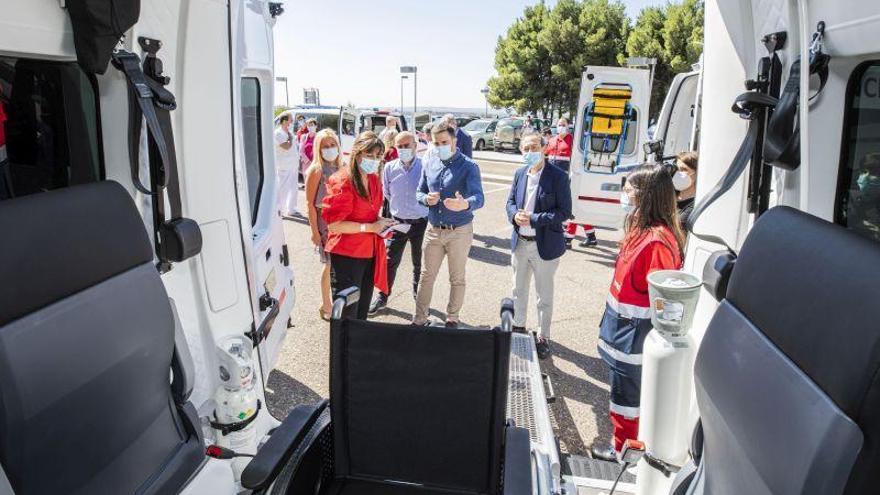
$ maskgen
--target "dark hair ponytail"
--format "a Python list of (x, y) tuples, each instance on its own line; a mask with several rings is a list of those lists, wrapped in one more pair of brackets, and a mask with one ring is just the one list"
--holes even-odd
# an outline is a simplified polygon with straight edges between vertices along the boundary
[(675, 172), (675, 167), (670, 165), (649, 163), (640, 166), (628, 175), (627, 180), (635, 190), (635, 208), (627, 217), (625, 221), (625, 239), (639, 238), (658, 226), (663, 225), (671, 230), (677, 242), (679, 255), (683, 257), (683, 250), (685, 242), (685, 235), (680, 226), (676, 197), (676, 191), (672, 182), (672, 178)]

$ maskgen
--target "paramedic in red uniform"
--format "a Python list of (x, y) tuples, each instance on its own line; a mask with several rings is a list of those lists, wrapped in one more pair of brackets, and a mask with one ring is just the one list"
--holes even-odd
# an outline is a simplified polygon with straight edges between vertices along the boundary
[(614, 460), (626, 439), (638, 439), (642, 352), (645, 339), (651, 328), (647, 275), (656, 270), (679, 269), (682, 263), (682, 251), (684, 235), (679, 226), (676, 203), (676, 194), (672, 180), (674, 169), (663, 165), (645, 164), (633, 171), (628, 177), (621, 195), (621, 204), (627, 214), (624, 225), (625, 232), (600, 327), (598, 347), (600, 355), (609, 368), (611, 389), (609, 410), (613, 431), (613, 445), (592, 447), (593, 458)]
[[(557, 134), (550, 138), (544, 149), (544, 153), (548, 164), (558, 167), (567, 173), (570, 173), (571, 154), (573, 145), (573, 137), (569, 131), (569, 121), (565, 118), (560, 118), (557, 123)], [(585, 240), (580, 243), (581, 247), (595, 246), (597, 243), (595, 231), (591, 225), (582, 225), (585, 235)], [(566, 225), (565, 237), (566, 245), (569, 249), (577, 230), (578, 224), (570, 222)]]

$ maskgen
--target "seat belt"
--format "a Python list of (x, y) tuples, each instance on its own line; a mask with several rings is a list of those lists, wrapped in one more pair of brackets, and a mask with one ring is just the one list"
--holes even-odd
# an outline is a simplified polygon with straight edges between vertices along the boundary
[[(200, 253), (202, 242), (200, 230), (196, 222), (182, 216), (179, 181), (170, 112), (176, 108), (175, 96), (164, 87), (170, 79), (162, 74), (162, 62), (155, 56), (162, 44), (158, 40), (140, 37), (139, 42), (146, 55), (142, 70), (140, 58), (136, 54), (122, 50), (113, 53), (113, 65), (124, 74), (128, 82), (129, 114), (129, 157), (131, 178), (135, 188), (142, 193), (150, 195), (152, 200), (155, 252), (158, 260), (157, 269), (162, 273), (169, 271), (173, 262), (179, 262)], [(150, 188), (145, 187), (140, 179), (140, 145), (141, 127), (145, 121), (147, 130), (150, 179)], [(165, 206), (166, 192), (170, 217), (166, 219)]]
[[(717, 236), (694, 232), (694, 226), (699, 217), (720, 197), (732, 188), (752, 160), (757, 142), (760, 136), (761, 123), (768, 110), (774, 110), (764, 136), (764, 150), (771, 149), (773, 161), (769, 164), (788, 170), (795, 170), (799, 164), (799, 132), (797, 121), (800, 82), (799, 71), (800, 61), (796, 60), (792, 65), (789, 78), (783, 92), (778, 99), (774, 97), (754, 90), (738, 95), (732, 107), (732, 111), (749, 122), (749, 128), (735, 156), (726, 172), (719, 181), (695, 206), (686, 224), (686, 230), (699, 239), (725, 246), (731, 252), (736, 252), (724, 240)], [(811, 50), (810, 74), (818, 74), (820, 78), (820, 88), (813, 98), (823, 90), (827, 81), (829, 56), (821, 52), (822, 33), (824, 32), (824, 23), (820, 22), (814, 35)], [(797, 155), (797, 161), (793, 163), (791, 153)]]

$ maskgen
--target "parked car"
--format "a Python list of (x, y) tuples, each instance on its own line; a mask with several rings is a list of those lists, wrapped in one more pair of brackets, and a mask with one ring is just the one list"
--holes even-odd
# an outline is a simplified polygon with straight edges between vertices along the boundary
[[(519, 145), (526, 119), (523, 117), (511, 117), (499, 120), (494, 134), (493, 141), (495, 151), (503, 151), (508, 149), (519, 152)], [(539, 119), (532, 118), (532, 125), (535, 132), (539, 132), (547, 124)]]
[(471, 137), (474, 144), (474, 150), (484, 150), (488, 148), (494, 149), (494, 135), (498, 121), (497, 119), (478, 119), (470, 122), (466, 125), (462, 127), (462, 130), (468, 133)]

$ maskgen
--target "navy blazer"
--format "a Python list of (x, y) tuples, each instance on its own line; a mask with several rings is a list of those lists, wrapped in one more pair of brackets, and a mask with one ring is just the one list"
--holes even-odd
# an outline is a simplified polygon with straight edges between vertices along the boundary
[[(536, 191), (535, 209), (530, 218), (531, 225), (536, 231), (536, 240), (539, 254), (542, 259), (550, 260), (560, 257), (566, 250), (562, 224), (571, 216), (572, 204), (569, 176), (559, 168), (545, 164)], [(528, 178), (528, 166), (524, 166), (516, 171), (507, 203), (507, 217), (514, 227), (511, 239), (511, 250), (516, 249), (519, 227), (514, 220), (515, 213), (525, 207)]]
[(473, 146), (472, 139), (468, 133), (464, 131), (460, 128), (456, 128), (456, 140), (459, 151), (469, 158), (473, 158)]

